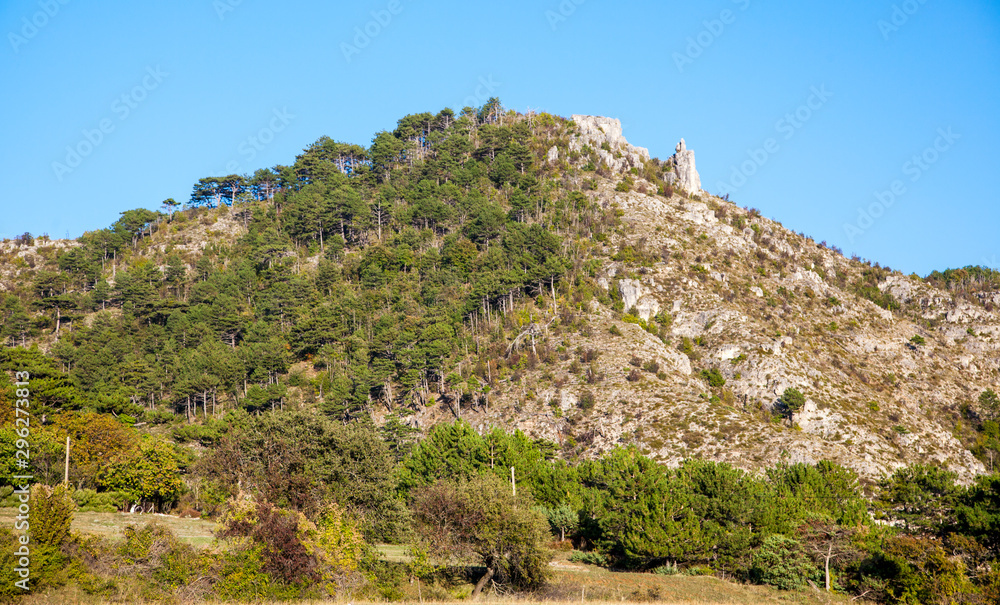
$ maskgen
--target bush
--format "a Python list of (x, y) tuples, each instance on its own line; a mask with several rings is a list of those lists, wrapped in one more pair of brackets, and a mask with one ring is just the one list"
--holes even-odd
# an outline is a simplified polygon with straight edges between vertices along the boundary
[(701, 375), (703, 379), (705, 379), (709, 386), (715, 388), (724, 386), (727, 382), (719, 370), (715, 368), (702, 370)]
[(670, 563), (665, 565), (657, 567), (652, 570), (654, 574), (668, 576), (672, 576), (677, 575), (681, 572), (675, 563)]
[(73, 513), (76, 507), (65, 485), (60, 485), (53, 489), (43, 484), (36, 484), (31, 491), (30, 525), (33, 542), (42, 546), (61, 547), (69, 538), (70, 527), (73, 519)]
[(607, 566), (609, 562), (607, 557), (596, 551), (574, 551), (571, 555), (569, 559), (572, 562), (601, 566)]
[(959, 595), (972, 593), (974, 589), (967, 577), (963, 563), (947, 553), (936, 540), (929, 538), (900, 535), (889, 538), (873, 562), (875, 568), (868, 571), (898, 603), (932, 603), (985, 602), (980, 601), (956, 600)]
[(926, 344), (925, 338), (920, 335), (915, 335), (908, 341), (917, 346), (922, 346)]
[(301, 514), (277, 509), (267, 503), (240, 502), (228, 511), (223, 521), (224, 528), (219, 537), (246, 538), (251, 549), (258, 549), (263, 561), (263, 568), (268, 574), (289, 584), (318, 580), (317, 560), (307, 549), (300, 538), (299, 525), (305, 523), (305, 518)]
[[(14, 584), (22, 579), (15, 570), (18, 566), (18, 556), (14, 554), (19, 547), (17, 536), (5, 525), (0, 530), (0, 599), (7, 603), (7, 599), (24, 594), (24, 590)], [(28, 586), (35, 587), (38, 582), (31, 582)]]
[(783, 590), (801, 589), (805, 587), (807, 580), (818, 576), (818, 568), (809, 558), (798, 541), (781, 535), (770, 535), (753, 554), (751, 558), (750, 577), (756, 583), (771, 585)]

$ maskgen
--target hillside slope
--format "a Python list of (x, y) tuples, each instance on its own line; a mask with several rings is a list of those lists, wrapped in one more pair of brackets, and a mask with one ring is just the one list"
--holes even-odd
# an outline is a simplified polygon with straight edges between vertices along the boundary
[[(281, 343), (289, 358), (273, 362), (244, 360), (242, 374), (172, 391), (184, 372), (149, 369), (144, 388), (123, 377), (115, 396), (132, 403), (132, 414), (161, 405), (197, 421), (199, 396), (206, 418), (217, 401), (236, 405), (317, 405), (333, 414), (369, 413), (382, 423), (392, 416), (420, 429), (459, 416), (479, 427), (511, 426), (560, 444), (565, 455), (593, 455), (623, 444), (636, 444), (653, 457), (675, 465), (684, 458), (703, 457), (755, 470), (785, 461), (835, 460), (871, 480), (905, 464), (920, 462), (949, 467), (965, 481), (986, 469), (968, 450), (975, 438), (966, 419), (981, 391), (996, 386), (1000, 372), (1000, 293), (945, 291), (924, 280), (843, 255), (764, 217), (700, 190), (692, 151), (679, 144), (677, 154), (662, 162), (624, 140), (616, 120), (581, 116), (538, 124), (511, 111), (509, 121), (526, 125), (518, 150), (490, 142), (486, 124), (467, 137), (476, 151), (458, 151), (488, 167), (494, 187), (481, 175), (460, 186), (471, 200), (476, 190), (508, 212), (508, 225), (542, 225), (560, 238), (552, 256), (538, 259), (514, 287), (484, 286), (493, 241), (484, 217), (439, 193), (449, 178), (438, 178), (424, 199), (401, 194), (385, 224), (378, 201), (392, 170), (416, 170), (442, 152), (398, 129), (395, 137), (415, 150), (377, 175), (366, 198), (379, 218), (358, 227), (319, 227), (317, 238), (305, 226), (275, 244), (301, 217), (298, 193), (257, 196), (231, 206), (200, 207), (142, 222), (120, 269), (120, 257), (102, 259), (98, 275), (113, 292), (142, 271), (160, 303), (136, 306), (128, 292), (94, 301), (95, 276), (46, 288), (54, 272), (75, 275), (69, 252), (81, 243), (64, 241), (4, 242), (0, 247), (0, 292), (8, 292), (4, 321), (16, 320), (16, 296), (34, 323), (17, 334), (7, 330), (8, 345), (35, 342), (61, 362), (81, 390), (98, 389), (67, 349), (83, 350), (103, 322), (118, 321), (146, 330), (157, 324), (172, 335), (172, 313), (206, 318), (223, 346), (219, 354)], [(365, 265), (384, 241), (433, 262), (458, 264), (455, 249), (468, 236), (481, 260), (428, 292), (421, 262), (399, 261), (398, 280), (414, 279), (414, 301), (370, 298), (340, 301), (327, 325), (319, 311), (344, 295), (390, 288)], [(389, 355), (377, 354), (379, 336), (348, 309), (381, 316), (416, 335)], [(228, 309), (243, 322), (232, 327), (213, 313), (224, 280), (211, 287), (213, 271), (235, 283)], [(443, 341), (440, 363), (402, 361), (404, 348)], [(789, 386), (806, 395), (803, 409), (787, 414), (778, 400)], [(331, 162), (356, 179), (368, 176), (339, 150)], [(447, 221), (422, 207), (428, 199), (458, 205)], [(454, 340), (430, 336), (445, 316), (453, 317)], [(316, 176), (314, 146), (292, 167)], [(519, 173), (538, 175), (537, 183), (517, 182), (517, 158), (531, 154)], [(366, 339), (365, 359), (355, 362), (350, 338)], [(276, 302), (278, 282), (291, 293), (292, 303)], [(511, 176), (495, 176), (507, 154)], [(433, 311), (453, 290), (456, 303)], [(192, 376), (215, 372), (193, 362)], [(57, 298), (78, 294), (60, 307)], [(481, 151), (493, 143), (500, 153)]]

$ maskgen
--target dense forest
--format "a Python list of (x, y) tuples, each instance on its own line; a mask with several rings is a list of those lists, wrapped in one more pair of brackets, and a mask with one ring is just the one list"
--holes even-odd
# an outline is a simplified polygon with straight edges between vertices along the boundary
[[(585, 301), (595, 298), (625, 312), (617, 291), (596, 287), (601, 242), (621, 226), (619, 212), (586, 195), (608, 171), (590, 147), (550, 162), (547, 150), (566, 147), (575, 125), (559, 116), (514, 113), (493, 99), (481, 108), (408, 115), (365, 147), (320, 137), (289, 165), (197, 181), (187, 202), (164, 200), (161, 211), (130, 209), (106, 229), (86, 233), (72, 246), (40, 246), (51, 262), (0, 295), (0, 375), (0, 496), (13, 506), (18, 444), (15, 371), (30, 374), (31, 466), (36, 483), (32, 524), (41, 535), (33, 576), (40, 588), (75, 583), (88, 593), (112, 597), (140, 589), (153, 600), (205, 577), (196, 596), (226, 598), (317, 598), (329, 595), (401, 598), (401, 586), (415, 578), (433, 587), (455, 583), (455, 566), (471, 566), (475, 594), (492, 586), (543, 592), (551, 549), (574, 549), (574, 559), (615, 569), (721, 577), (793, 590), (813, 585), (887, 603), (1000, 601), (1000, 474), (984, 475), (972, 485), (959, 485), (954, 474), (929, 466), (904, 467), (878, 484), (861, 483), (852, 471), (832, 463), (796, 464), (778, 460), (762, 475), (696, 459), (671, 469), (624, 445), (596, 459), (582, 458), (572, 444), (530, 439), (518, 431), (478, 430), (462, 420), (463, 410), (487, 408), (499, 392), (519, 389), (523, 370), (550, 363), (561, 351), (547, 341), (513, 346), (537, 322), (572, 329)], [(230, 549), (198, 552), (157, 527), (135, 528), (121, 544), (69, 534), (66, 524), (73, 510), (170, 512), (218, 519)], [(978, 432), (981, 457), (1000, 450), (1000, 400), (988, 389), (967, 416)], [(997, 272), (969, 266), (927, 277), (936, 286), (970, 295), (999, 289)], [(668, 165), (653, 158), (618, 184), (626, 192), (638, 176), (669, 197)], [(431, 428), (422, 439), (410, 416), (440, 403), (457, 419)], [(409, 544), (409, 564), (380, 561), (374, 544)], [(659, 253), (636, 243), (618, 253), (638, 266), (653, 262)], [(671, 318), (663, 313), (642, 326), (660, 337)], [(14, 535), (0, 527), (0, 559), (13, 552)], [(70, 439), (68, 490), (62, 484), (66, 437)], [(25, 233), (15, 244), (46, 244)], [(16, 567), (4, 558), (2, 575)]]

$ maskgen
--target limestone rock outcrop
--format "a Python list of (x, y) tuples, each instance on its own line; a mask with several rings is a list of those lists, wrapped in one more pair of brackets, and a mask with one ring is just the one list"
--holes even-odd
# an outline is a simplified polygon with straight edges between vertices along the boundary
[(612, 169), (620, 172), (633, 167), (641, 168), (650, 157), (648, 149), (631, 145), (623, 136), (621, 122), (617, 119), (598, 116), (573, 115), (572, 119), (579, 129), (579, 135), (574, 136), (569, 145), (570, 151), (581, 152), (584, 146), (589, 146), (596, 151), (602, 162)]
[(650, 296), (650, 291), (641, 284), (638, 280), (628, 279), (624, 279), (619, 282), (619, 290), (626, 310), (634, 308), (639, 317), (647, 321), (653, 318), (660, 312), (661, 308), (659, 303), (654, 297)]
[(675, 154), (667, 160), (667, 165), (672, 169), (667, 174), (667, 181), (672, 185), (680, 188), (690, 193), (698, 193), (701, 189), (700, 177), (696, 169), (694, 151), (686, 148), (686, 144), (683, 137), (675, 148)]
[[(580, 132), (570, 140), (569, 147), (570, 152), (581, 152), (586, 145), (596, 152), (601, 162), (617, 172), (623, 172), (633, 167), (641, 169), (650, 157), (648, 149), (631, 145), (623, 136), (621, 122), (617, 119), (599, 116), (593, 116), (574, 114), (572, 118)], [(675, 148), (675, 154), (664, 162), (668, 168), (667, 179), (668, 184), (694, 194), (701, 191), (700, 177), (696, 169), (694, 151), (687, 148), (683, 138)], [(550, 149), (549, 162), (554, 161), (553, 155)]]

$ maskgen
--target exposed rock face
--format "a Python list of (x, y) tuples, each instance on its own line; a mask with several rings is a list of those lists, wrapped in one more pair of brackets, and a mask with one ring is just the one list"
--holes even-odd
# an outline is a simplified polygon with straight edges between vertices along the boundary
[(553, 146), (548, 150), (547, 157), (547, 162), (552, 163), (558, 161), (559, 154), (557, 146)]
[(672, 171), (668, 173), (667, 180), (672, 184), (690, 193), (698, 193), (701, 189), (700, 177), (696, 169), (694, 151), (686, 148), (686, 144), (683, 137), (676, 147), (674, 156), (667, 160), (668, 165), (672, 167)]
[(619, 293), (621, 294), (625, 310), (634, 307), (637, 301), (646, 293), (640, 281), (631, 279), (624, 279), (619, 282)]
[(580, 152), (584, 146), (589, 146), (596, 151), (602, 162), (611, 168), (620, 172), (632, 167), (642, 167), (650, 157), (647, 149), (633, 146), (623, 137), (621, 124), (618, 119), (596, 116), (573, 115), (572, 119), (581, 132), (571, 140), (569, 146), (570, 150)]
[(661, 309), (659, 302), (653, 297), (649, 295), (650, 291), (642, 286), (641, 282), (631, 279), (624, 279), (619, 282), (619, 290), (626, 310), (634, 308), (639, 317), (646, 321), (648, 321), (659, 313)]

